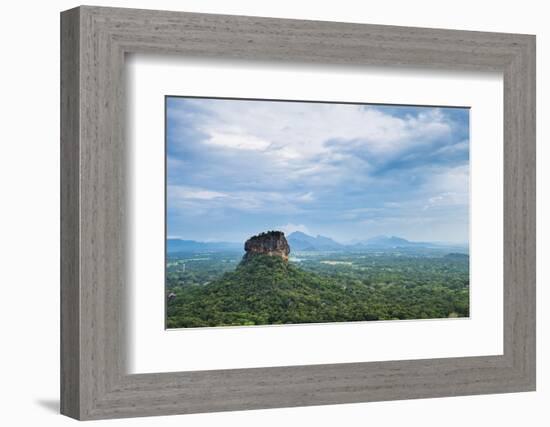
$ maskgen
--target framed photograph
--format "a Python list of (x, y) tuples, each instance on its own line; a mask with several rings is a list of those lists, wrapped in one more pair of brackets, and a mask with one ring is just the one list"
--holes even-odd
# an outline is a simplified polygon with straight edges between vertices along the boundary
[(535, 390), (535, 36), (477, 32), (82, 6), (61, 13), (61, 412), (81, 420), (360, 402)]

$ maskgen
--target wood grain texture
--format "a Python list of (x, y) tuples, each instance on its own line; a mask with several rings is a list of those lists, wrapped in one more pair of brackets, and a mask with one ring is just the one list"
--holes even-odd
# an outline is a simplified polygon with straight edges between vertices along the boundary
[(80, 94), (79, 77), (79, 10), (73, 10), (65, 13), (61, 22), (61, 108), (60, 115), (62, 124), (60, 129), (61, 143), (60, 151), (61, 177), (61, 225), (61, 263), (60, 267), (61, 285), (60, 305), (61, 309), (61, 336), (60, 342), (61, 368), (60, 372), (61, 400), (61, 412), (73, 417), (78, 417), (80, 413), (80, 383), (79, 379), (80, 367), (79, 327), (80, 323), (79, 265), (79, 181), (79, 98)]
[[(62, 144), (62, 370), (61, 387), (62, 413), (78, 419), (93, 419), (251, 409), (535, 390), (535, 36), (250, 17), (92, 7), (85, 6), (62, 13), (62, 92), (61, 96)], [(175, 54), (193, 57), (291, 62), (297, 66), (307, 63), (351, 67), (375, 65), (463, 70), (501, 71), (504, 76), (504, 195), (504, 355), (496, 356), (360, 363), (128, 375), (125, 367), (126, 353), (125, 295), (129, 275), (127, 263), (126, 184), (125, 98), (124, 57), (127, 53)]]

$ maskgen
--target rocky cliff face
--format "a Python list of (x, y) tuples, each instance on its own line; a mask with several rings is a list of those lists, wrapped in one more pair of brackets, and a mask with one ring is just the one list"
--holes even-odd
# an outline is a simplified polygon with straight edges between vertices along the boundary
[(288, 256), (290, 252), (290, 248), (283, 232), (279, 231), (268, 231), (252, 237), (245, 242), (244, 248), (246, 252), (243, 258), (245, 261), (256, 255), (260, 255), (277, 256), (282, 258), (286, 261), (288, 260)]

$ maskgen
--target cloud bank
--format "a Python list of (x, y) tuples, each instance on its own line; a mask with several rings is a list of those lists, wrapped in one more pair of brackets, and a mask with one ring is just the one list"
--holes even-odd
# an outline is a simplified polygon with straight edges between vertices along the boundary
[(188, 98), (170, 97), (167, 101), (167, 179), (168, 235), (192, 239), (241, 241), (257, 232), (287, 225), (287, 229), (326, 235), (344, 242), (380, 234), (397, 234), (410, 239), (468, 242), (469, 156), (469, 109), (422, 107)]

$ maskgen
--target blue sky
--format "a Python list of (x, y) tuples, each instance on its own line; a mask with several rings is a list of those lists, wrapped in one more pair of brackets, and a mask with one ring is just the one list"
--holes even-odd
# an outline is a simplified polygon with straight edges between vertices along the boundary
[(243, 241), (252, 235), (265, 230), (280, 229), (288, 233), (298, 230), (314, 235), (321, 234), (342, 242), (360, 240), (381, 234), (402, 236), (411, 240), (467, 243), (469, 232), (469, 112), (467, 108), (392, 106), (245, 100), (225, 100), (194, 98), (168, 97), (166, 102), (167, 126), (167, 233), (169, 237), (208, 241)]

